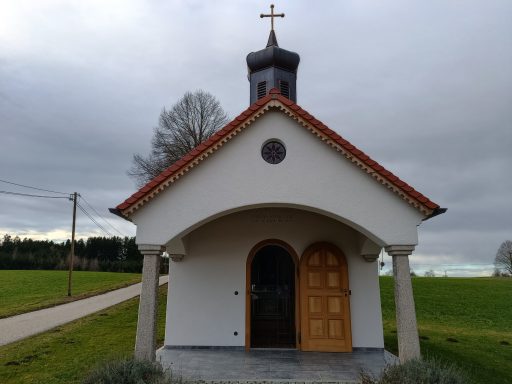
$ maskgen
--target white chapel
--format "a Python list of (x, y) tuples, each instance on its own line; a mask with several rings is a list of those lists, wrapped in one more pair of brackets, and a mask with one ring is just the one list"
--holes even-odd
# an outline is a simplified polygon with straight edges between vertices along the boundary
[(349, 353), (358, 349), (383, 350), (384, 346), (377, 260), (382, 248), (393, 258), (397, 327), (400, 361), (420, 356), (420, 352), (409, 266), (409, 258), (418, 242), (418, 228), (422, 222), (446, 211), (340, 136), (343, 127), (328, 127), (297, 104), (297, 71), (300, 59), (298, 54), (279, 47), (273, 28), (266, 47), (247, 56), (250, 86), (250, 106), (231, 122), (112, 210), (137, 225), (136, 242), (144, 257), (143, 278), (135, 352), (138, 359), (154, 360), (159, 266), (163, 251), (170, 255), (169, 284), (164, 348), (211, 348), (249, 350), (260, 348), (288, 348), (306, 351)]

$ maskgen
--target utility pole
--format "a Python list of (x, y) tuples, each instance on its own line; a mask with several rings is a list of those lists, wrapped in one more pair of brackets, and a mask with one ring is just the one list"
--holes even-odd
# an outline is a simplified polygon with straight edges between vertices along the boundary
[(74, 192), (71, 198), (73, 201), (73, 209), (72, 232), (71, 246), (70, 255), (69, 267), (68, 282), (68, 296), (71, 296), (72, 280), (72, 275), (74, 259), (75, 232), (76, 217), (76, 213), (77, 199), (78, 193)]

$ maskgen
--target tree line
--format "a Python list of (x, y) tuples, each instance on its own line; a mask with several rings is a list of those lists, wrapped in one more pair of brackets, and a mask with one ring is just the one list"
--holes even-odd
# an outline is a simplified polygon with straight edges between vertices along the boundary
[[(121, 272), (142, 272), (143, 257), (137, 247), (134, 237), (117, 237), (92, 237), (75, 241), (74, 270)], [(6, 233), (0, 241), (0, 269), (65, 269), (69, 268), (70, 240), (61, 243), (48, 240), (35, 240), (28, 238), (21, 239), (17, 236), (13, 237)]]

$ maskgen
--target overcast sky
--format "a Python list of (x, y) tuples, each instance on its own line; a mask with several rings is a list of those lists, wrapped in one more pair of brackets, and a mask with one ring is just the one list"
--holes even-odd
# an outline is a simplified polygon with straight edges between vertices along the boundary
[[(275, 20), (279, 46), (300, 53), (301, 59), (298, 75), (298, 104), (440, 205), (449, 209), (447, 213), (420, 225), (420, 244), (411, 262), (417, 270), (433, 268), (439, 272), (447, 269), (449, 275), (471, 275), (469, 263), (479, 272), (488, 273), (500, 242), (512, 238), (512, 2), (508, 0), (414, 1), (352, 0), (312, 2), (304, 0), (276, 1), (276, 12), (286, 12), (286, 18)], [(63, 192), (77, 191), (123, 234), (134, 235), (134, 226), (107, 213), (107, 208), (115, 206), (135, 191), (135, 184), (127, 175), (133, 153), (147, 154), (160, 111), (176, 102), (188, 90), (204, 89), (215, 95), (232, 118), (248, 106), (249, 94), (245, 58), (248, 53), (265, 47), (270, 21), (259, 19), (260, 12), (268, 12), (269, 3), (261, 1), (197, 1), (101, 0), (93, 1), (0, 0), (0, 179)], [(0, 195), (0, 235), (8, 233), (37, 238), (67, 239), (71, 224), (71, 203), (64, 199), (43, 199)], [(80, 236), (103, 233), (80, 211), (77, 230)], [(47, 194), (42, 192), (0, 183), (0, 190)], [(446, 264), (466, 265), (461, 272)], [(115, 230), (103, 222), (104, 227), (114, 234)]]

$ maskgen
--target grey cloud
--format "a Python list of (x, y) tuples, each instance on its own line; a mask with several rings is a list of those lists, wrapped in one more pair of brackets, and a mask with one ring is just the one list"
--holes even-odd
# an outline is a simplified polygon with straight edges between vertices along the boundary
[[(383, 1), (322, 1), (322, 12), (311, 12), (310, 1), (281, 1), (276, 7), (288, 16), (275, 24), (280, 45), (302, 55), (298, 76), (298, 103), (431, 199), (450, 209), (446, 214), (421, 224), (417, 260), (488, 263), (502, 240), (512, 237), (511, 170), (512, 123), (512, 26), (509, 22), (512, 6), (509, 1)], [(81, 4), (30, 2), (31, 7), (2, 4), (6, 31), (0, 38), (0, 178), (70, 192), (77, 190), (126, 233), (135, 233), (132, 225), (106, 213), (107, 208), (115, 205), (133, 193), (134, 184), (126, 175), (134, 152), (146, 153), (161, 107), (170, 105), (186, 91), (202, 88), (216, 95), (233, 118), (248, 106), (245, 55), (265, 46), (269, 24), (258, 17), (266, 8), (260, 1), (232, 2), (226, 0), (214, 3), (176, 1), (164, 3), (122, 2), (123, 6), (98, 2), (86, 7)], [(65, 203), (0, 197), (0, 229), (46, 231), (69, 226), (69, 207)], [(96, 227), (82, 216), (79, 229), (85, 234)]]

